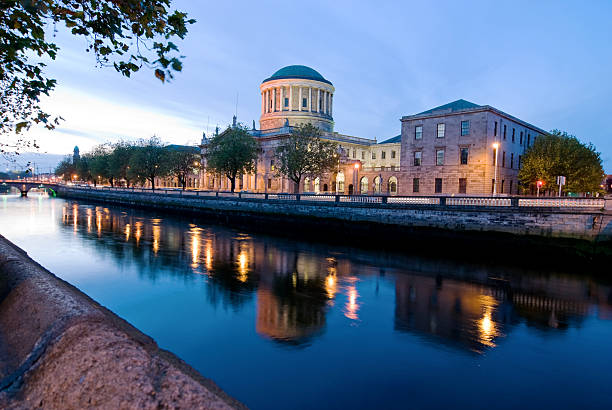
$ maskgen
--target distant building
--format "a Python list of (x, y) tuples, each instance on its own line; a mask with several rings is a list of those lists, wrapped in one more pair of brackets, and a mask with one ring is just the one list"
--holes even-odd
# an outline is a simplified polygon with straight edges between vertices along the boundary
[(73, 165), (77, 163), (80, 159), (80, 155), (78, 146), (76, 146), (74, 147), (73, 156)]
[(604, 182), (605, 189), (607, 193), (612, 193), (612, 174), (610, 175), (606, 175)]

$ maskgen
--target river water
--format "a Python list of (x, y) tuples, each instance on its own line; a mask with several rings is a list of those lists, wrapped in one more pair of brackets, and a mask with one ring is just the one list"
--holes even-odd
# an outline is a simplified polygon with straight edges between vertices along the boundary
[[(146, 333), (216, 383), (229, 394), (255, 409), (358, 408), (471, 408), (610, 408), (612, 401), (612, 286), (585, 269), (580, 272), (543, 272), (488, 264), (462, 263), (381, 250), (373, 237), (370, 249), (360, 249), (280, 238), (158, 213), (110, 207), (31, 194), (28, 198), (0, 195), (0, 233), (27, 251), (33, 259)], [(499, 251), (505, 260), (522, 257), (507, 249)], [(441, 252), (453, 243), (440, 243)]]

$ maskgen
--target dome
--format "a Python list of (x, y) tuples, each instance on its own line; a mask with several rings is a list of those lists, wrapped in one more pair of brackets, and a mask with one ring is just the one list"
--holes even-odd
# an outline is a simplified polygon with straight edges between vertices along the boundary
[(313, 80), (323, 82), (331, 85), (332, 83), (324, 78), (320, 73), (313, 69), (309, 67), (301, 65), (291, 65), (282, 68), (275, 72), (272, 76), (268, 78), (263, 81), (264, 83), (268, 81), (279, 79), (290, 79), (292, 78)]

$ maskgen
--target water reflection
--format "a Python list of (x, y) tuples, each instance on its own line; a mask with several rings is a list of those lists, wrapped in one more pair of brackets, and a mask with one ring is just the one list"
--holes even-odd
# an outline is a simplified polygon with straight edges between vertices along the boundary
[[(185, 278), (204, 277), (207, 289), (206, 296), (211, 304), (241, 310), (249, 302), (255, 302), (255, 330), (261, 337), (291, 346), (303, 346), (312, 343), (325, 332), (330, 312), (337, 308), (348, 324), (363, 326), (362, 310), (375, 303), (380, 284), (394, 287), (395, 310), (378, 313), (393, 318), (394, 332), (414, 334), (432, 343), (455, 347), (465, 351), (480, 353), (498, 347), (520, 323), (553, 334), (561, 334), (566, 328), (579, 326), (590, 314), (606, 320), (612, 319), (612, 289), (592, 280), (568, 275), (516, 272), (509, 268), (495, 268), (480, 266), (458, 266), (449, 262), (409, 258), (382, 252), (371, 253), (331, 252), (323, 246), (303, 244), (263, 236), (255, 237), (228, 229), (149, 217), (144, 213), (122, 212), (94, 206), (64, 203), (61, 225), (100, 247), (110, 248), (115, 259), (138, 263), (140, 274), (155, 279), (161, 265), (171, 267), (171, 273)], [(363, 282), (376, 278), (376, 289), (364, 288)], [(96, 233), (91, 229), (95, 214)]]

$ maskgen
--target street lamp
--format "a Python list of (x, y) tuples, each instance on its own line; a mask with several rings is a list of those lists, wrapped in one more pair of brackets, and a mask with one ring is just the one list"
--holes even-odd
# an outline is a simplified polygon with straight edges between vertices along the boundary
[(539, 197), (540, 189), (543, 186), (544, 182), (540, 180), (538, 180), (536, 184), (537, 186), (537, 197)]
[(498, 153), (499, 144), (497, 142), (492, 145), (495, 151), (494, 164), (494, 178), (493, 191), (493, 195), (496, 195), (497, 191), (497, 179), (498, 179), (497, 175), (497, 171)]

